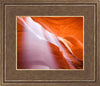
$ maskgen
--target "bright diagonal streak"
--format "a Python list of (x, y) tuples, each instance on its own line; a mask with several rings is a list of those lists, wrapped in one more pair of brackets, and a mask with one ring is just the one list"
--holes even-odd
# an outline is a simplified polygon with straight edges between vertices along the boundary
[[(44, 37), (42, 37), (40, 35), (38, 35), (39, 33), (37, 34), (36, 30), (34, 30), (34, 29), (37, 29), (37, 27), (36, 28), (34, 28), (34, 24), (33, 27), (30, 27), (29, 23), (30, 24), (30, 22), (28, 22), (26, 23), (22, 18), (18, 17), (23, 23), (22, 25), (24, 25), (25, 28), (26, 28), (31, 32), (38, 38), (42, 40), (45, 40), (46, 41), (46, 39)], [(27, 19), (28, 20), (28, 19)], [(39, 27), (40, 28), (40, 27)], [(32, 29), (33, 28), (33, 29)]]
[(26, 17), (26, 21), (25, 22), (22, 18), (18, 17), (24, 24), (25, 26), (24, 27), (29, 29), (30, 31), (31, 32), (38, 38), (41, 40), (48, 41), (57, 46), (63, 54), (63, 55), (72, 68), (74, 68), (70, 62), (69, 63), (70, 59), (67, 54), (58, 40), (58, 39), (62, 37), (57, 37), (53, 34), (44, 29), (41, 25), (37, 23), (29, 17)]
[[(55, 36), (53, 34), (45, 30), (41, 25), (35, 22), (29, 17), (26, 18), (26, 21), (24, 21), (22, 18), (18, 17), (24, 23), (24, 26), (25, 28), (28, 28), (29, 31), (32, 32), (36, 37), (39, 38), (40, 40), (45, 40), (45, 41), (48, 41), (55, 45), (58, 46), (58, 44), (56, 43), (56, 41), (55, 41)], [(43, 35), (46, 34), (47, 37), (47, 39), (46, 39), (46, 37)], [(47, 40), (47, 39), (49, 39)]]

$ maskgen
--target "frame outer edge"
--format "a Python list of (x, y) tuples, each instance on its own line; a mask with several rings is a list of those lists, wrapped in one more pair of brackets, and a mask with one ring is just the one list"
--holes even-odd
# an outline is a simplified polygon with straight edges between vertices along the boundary
[(100, 86), (100, 0), (99, 0), (97, 4), (97, 83), (98, 81), (97, 85), (98, 84), (97, 86)]
[(3, 18), (2, 6), (3, 8), (2, 0), (0, 2), (0, 86), (1, 86), (1, 85), (3, 81), (3, 32), (2, 34), (3, 30), (2, 32), (3, 26), (2, 24), (4, 23), (2, 22), (3, 20), (2, 16)]
[(4, 1), (6, 3), (95, 3), (99, 1), (97, 0), (75, 0), (77, 1), (73, 0), (1, 0)]

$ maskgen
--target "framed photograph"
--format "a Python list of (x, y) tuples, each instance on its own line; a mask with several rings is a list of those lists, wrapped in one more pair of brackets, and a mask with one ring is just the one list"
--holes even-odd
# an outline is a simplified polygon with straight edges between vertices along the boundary
[(99, 86), (100, 84), (100, 56), (99, 52), (100, 36), (99, 34), (100, 30), (100, 19), (99, 21), (100, 15), (99, 17), (100, 11), (100, 1), (98, 0), (79, 0), (75, 1), (71, 0), (37, 0), (1, 0), (0, 3), (0, 70), (0, 86), (62, 86), (81, 86)]

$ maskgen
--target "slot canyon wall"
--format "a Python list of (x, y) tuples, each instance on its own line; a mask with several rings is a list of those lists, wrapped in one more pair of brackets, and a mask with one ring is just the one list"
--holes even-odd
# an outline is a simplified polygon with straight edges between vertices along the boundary
[(17, 68), (20, 69), (83, 69), (83, 17), (17, 17)]

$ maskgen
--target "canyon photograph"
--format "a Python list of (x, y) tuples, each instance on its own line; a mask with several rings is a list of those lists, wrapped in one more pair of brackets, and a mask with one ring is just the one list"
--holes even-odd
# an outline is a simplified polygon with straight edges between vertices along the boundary
[(84, 30), (83, 25), (84, 27), (84, 17), (82, 16), (43, 16), (17, 16), (16, 19), (16, 38), (17, 44), (16, 42), (17, 54), (16, 60), (17, 64), (17, 69), (39, 69), (43, 70), (43, 69), (47, 70), (54, 69), (76, 69), (84, 69), (84, 57), (83, 53), (84, 49), (84, 33), (83, 35)]

